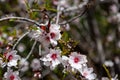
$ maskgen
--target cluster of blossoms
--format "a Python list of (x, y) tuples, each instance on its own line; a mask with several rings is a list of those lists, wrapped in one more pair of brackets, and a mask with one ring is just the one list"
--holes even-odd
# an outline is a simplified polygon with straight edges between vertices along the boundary
[[(10, 49), (4, 52), (3, 50), (3, 54), (0, 54), (0, 67), (4, 69), (5, 69), (6, 72), (4, 72), (3, 77), (4, 75), (3, 80), (21, 80), (21, 74), (30, 69), (29, 68), (29, 67), (32, 69), (33, 73), (33, 77), (39, 78), (43, 77), (42, 76), (41, 72), (43, 65), (48, 67), (52, 70), (54, 70), (58, 65), (62, 65), (64, 69), (63, 70), (64, 73), (69, 72), (80, 73), (80, 77), (84, 78), (88, 80), (92, 80), (96, 79), (96, 75), (93, 71), (93, 68), (89, 67), (88, 68), (87, 61), (88, 63), (87, 57), (79, 52), (75, 51), (67, 51), (69, 52), (68, 54), (70, 55), (65, 54), (65, 55), (61, 53), (64, 53), (58, 45), (58, 40), (60, 40), (62, 36), (61, 33), (61, 29), (59, 24), (58, 26), (58, 21), (61, 14), (66, 12), (73, 11), (78, 11), (76, 10), (81, 9), (90, 1), (88, 0), (80, 0), (81, 4), (80, 5), (78, 0), (73, 1), (74, 3), (75, 4), (71, 7), (70, 3), (69, 5), (69, 0), (52, 0), (54, 6), (57, 6), (57, 16), (54, 17), (53, 20), (55, 19), (56, 20), (56, 24), (49, 23), (49, 20), (47, 25), (45, 24), (39, 24), (42, 25), (36, 28), (38, 29), (32, 29), (29, 34), (29, 37), (34, 40), (39, 42), (42, 47), (41, 51), (39, 55), (40, 58), (33, 58), (33, 60), (29, 60), (32, 62), (30, 64), (27, 60), (32, 52), (32, 49), (26, 58), (23, 58), (19, 55), (16, 53), (19, 51), (20, 52), (22, 53), (24, 50), (25, 46), (21, 44), (18, 45), (18, 51), (14, 50), (14, 45), (12, 50)], [(14, 40), (13, 39), (13, 37), (8, 37), (5, 33), (4, 35), (0, 33), (0, 46), (4, 43), (3, 41), (4, 38), (10, 41)], [(114, 20), (118, 22), (120, 22), (120, 15), (119, 13), (116, 15), (114, 15), (109, 18), (109, 22), (111, 22)], [(110, 14), (114, 14), (118, 12), (117, 6), (113, 5), (112, 5), (110, 9), (114, 12)], [(104, 63), (106, 66), (110, 66), (111, 68), (114, 64), (110, 61), (108, 61)], [(22, 0), (19, 0), (22, 5), (20, 6), (23, 7), (23, 4), (27, 4)], [(34, 1), (35, 0), (33, 0), (30, 0), (29, 2), (31, 6)], [(102, 80), (107, 80), (110, 78), (104, 77), (103, 76)], [(67, 31), (69, 28), (69, 26), (68, 24), (65, 25), (68, 26), (68, 27), (64, 27)], [(117, 77), (113, 78), (110, 79), (112, 80), (117, 80)], [(112, 40), (112, 38), (108, 39), (111, 40)], [(119, 61), (117, 61), (118, 63), (119, 65)], [(73, 15), (74, 13), (70, 14)], [(39, 0), (37, 1), (41, 2)], [(70, 15), (69, 12), (68, 14)], [(2, 0), (4, 1), (6, 0)], [(6, 70), (7, 68), (7, 72)], [(44, 3), (44, 0), (43, 1)], [(34, 24), (34, 21), (33, 22)], [(22, 46), (24, 47), (21, 47)]]
[[(29, 65), (34, 73), (34, 75), (32, 76), (36, 77), (41, 78), (41, 71), (42, 63), (40, 62), (43, 62), (43, 65), (50, 67), (51, 70), (54, 70), (57, 66), (61, 64), (64, 68), (63, 72), (78, 72), (86, 79), (90, 80), (94, 80), (96, 78), (96, 74), (94, 73), (93, 72), (93, 68), (89, 68), (87, 65), (87, 59), (85, 55), (83, 55), (79, 52), (74, 51), (69, 53), (71, 55), (62, 55), (62, 51), (60, 49), (57, 45), (58, 45), (58, 40), (60, 40), (62, 36), (61, 34), (60, 25), (56, 24), (47, 23), (49, 25), (41, 24), (41, 26), (37, 27), (37, 30), (32, 29), (30, 33), (29, 32), (29, 37), (35, 40), (36, 41), (40, 42), (40, 43), (44, 49), (41, 52), (42, 55), (39, 55), (43, 57), (39, 58), (41, 59), (35, 58), (31, 61), (31, 65), (27, 60), (27, 58), (22, 58), (21, 56), (17, 55), (17, 50), (9, 50), (3, 54), (0, 58), (0, 67), (5, 68), (7, 67), (7, 71), (4, 74), (4, 78), (2, 79), (11, 80), (21, 80), (20, 77), (20, 73), (23, 73), (29, 69)], [(59, 0), (61, 1), (54, 0), (53, 3), (53, 4), (57, 5), (60, 4), (60, 6), (65, 8), (69, 6), (69, 4), (65, 6), (64, 4), (68, 3), (64, 0)], [(78, 7), (83, 6), (87, 3), (87, 0), (85, 0), (82, 5), (78, 5), (80, 6)], [(15, 70), (11, 68), (19, 69), (17, 71), (13, 71)], [(77, 7), (72, 7), (75, 8)], [(71, 7), (70, 9), (72, 9)]]
[[(64, 68), (64, 72), (68, 71), (77, 72), (75, 71), (80, 72), (83, 77), (89, 80), (92, 80), (96, 78), (96, 74), (94, 73), (93, 72), (93, 68), (88, 68), (87, 64), (87, 59), (85, 55), (80, 54), (80, 52), (71, 52), (70, 55), (64, 56), (66, 55), (62, 55), (62, 52), (59, 47), (56, 47), (58, 43), (57, 42), (61, 37), (60, 25), (54, 24), (49, 25), (51, 26), (44, 26), (44, 25), (40, 27), (36, 30), (32, 30), (30, 34), (29, 32), (29, 36), (33, 39), (40, 42), (43, 47), (44, 48), (45, 48), (44, 55), (42, 52), (42, 57), (40, 59), (34, 58), (31, 63), (31, 65), (30, 65), (34, 73), (34, 77), (41, 77), (41, 72), (40, 74), (41, 68), (41, 61), (42, 61), (44, 65), (50, 67), (51, 70), (54, 70), (58, 65), (62, 64)], [(3, 54), (3, 57), (0, 57), (0, 66), (3, 68), (7, 66), (7, 72), (4, 73), (4, 78), (7, 80), (21, 80), (19, 76), (19, 71), (22, 72), (24, 72), (28, 70), (29, 68), (29, 64), (27, 60), (23, 58), (16, 54), (18, 52), (15, 50), (9, 50)], [(18, 71), (14, 71), (13, 72), (12, 67), (19, 69)]]
[[(44, 47), (46, 48), (47, 46), (47, 50), (45, 55), (44, 53), (43, 56), (39, 59), (44, 62), (42, 63), (46, 66), (49, 66), (51, 70), (55, 69), (59, 64), (62, 64), (64, 67), (64, 71), (79, 71), (82, 75), (83, 76), (87, 79), (91, 80), (96, 78), (96, 76), (94, 72), (93, 74), (93, 70), (92, 68), (88, 68), (86, 62), (87, 64), (87, 59), (85, 55), (83, 55), (78, 52), (71, 52), (70, 55), (67, 56), (63, 55), (62, 56), (62, 51), (57, 47), (56, 49), (57, 43), (57, 39), (58, 41), (61, 37), (60, 30), (60, 26), (56, 24), (51, 24), (49, 28), (47, 29), (49, 29), (47, 32), (46, 26), (40, 26), (42, 27), (35, 32), (36, 31), (34, 31), (29, 34), (31, 35), (31, 34), (35, 36), (31, 36), (33, 38), (38, 41), (40, 41), (43, 46)], [(51, 49), (50, 45), (50, 43), (53, 47)], [(42, 32), (40, 31), (42, 28)]]
[[(23, 58), (22, 59), (19, 55), (15, 54), (18, 52), (15, 50), (10, 50), (12, 51), (5, 52), (1, 58), (0, 56), (0, 67), (4, 69), (5, 68), (7, 68), (7, 72), (4, 73), (4, 78), (2, 79), (9, 80), (21, 80), (20, 77), (19, 72), (23, 73), (24, 72), (28, 70), (29, 68), (29, 64), (27, 60)], [(38, 74), (39, 71), (37, 70), (40, 70), (40, 65), (41, 67), (39, 59), (33, 59), (30, 66), (31, 66), (32, 70), (35, 72), (34, 77), (35, 75), (36, 77), (36, 72), (40, 78), (41, 76), (42, 75)], [(13, 67), (17, 69), (19, 70), (14, 71), (14, 69), (12, 69)]]
[(93, 72), (93, 68), (88, 68), (86, 62), (87, 64), (87, 60), (86, 56), (81, 54), (77, 52), (71, 52), (71, 53), (68, 57), (66, 56), (61, 56), (61, 51), (58, 49), (50, 49), (50, 53), (46, 55), (42, 58), (41, 59), (44, 63), (44, 65), (49, 66), (50, 66), (51, 69), (54, 69), (57, 65), (61, 63), (64, 67), (66, 72), (66, 69), (68, 71), (72, 70), (73, 71), (79, 71), (82, 75), (83, 76), (87, 79), (90, 80), (92, 80), (96, 78), (96, 74), (94, 73)]
[(60, 26), (56, 24), (51, 24), (50, 26), (42, 25), (40, 29), (39, 26), (36, 32), (36, 30), (31, 32), (30, 34), (30, 38), (31, 37), (40, 42), (41, 42), (42, 45), (47, 48), (48, 47), (49, 47), (51, 43), (52, 46), (56, 46), (57, 44), (57, 39), (58, 41), (61, 37), (60, 30)]

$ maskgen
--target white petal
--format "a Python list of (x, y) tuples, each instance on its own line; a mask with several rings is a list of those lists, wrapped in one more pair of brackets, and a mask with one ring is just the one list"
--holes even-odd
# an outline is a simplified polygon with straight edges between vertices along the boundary
[(18, 65), (17, 64), (17, 60), (12, 60), (9, 62), (8, 63), (7, 65), (10, 67)]

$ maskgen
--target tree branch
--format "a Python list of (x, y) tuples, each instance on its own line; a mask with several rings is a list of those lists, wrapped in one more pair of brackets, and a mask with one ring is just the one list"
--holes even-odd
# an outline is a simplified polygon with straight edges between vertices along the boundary
[(27, 32), (21, 36), (14, 45), (12, 49), (14, 50), (17, 44), (28, 34), (30, 33), (28, 32)]
[(26, 18), (22, 17), (17, 17), (11, 16), (13, 17), (5, 17), (0, 19), (0, 22), (3, 21), (12, 19), (25, 21), (32, 23), (40, 27), (42, 25), (37, 22), (37, 21)]
[(38, 41), (34, 41), (33, 45), (29, 53), (25, 59), (25, 61), (29, 58), (33, 51), (33, 49), (34, 49), (37, 42)]
[(84, 15), (88, 9), (87, 7), (82, 13), (68, 20), (58, 24), (63, 25), (71, 22)]

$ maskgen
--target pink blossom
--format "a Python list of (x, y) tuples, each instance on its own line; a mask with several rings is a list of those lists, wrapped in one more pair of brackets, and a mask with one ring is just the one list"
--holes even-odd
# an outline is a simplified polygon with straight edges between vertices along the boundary
[(68, 61), (71, 66), (72, 67), (76, 69), (78, 69), (82, 68), (82, 64), (86, 63), (87, 61), (86, 56), (85, 55), (81, 55), (81, 54), (76, 52), (72, 52), (70, 56), (69, 57), (69, 61)]
[[(51, 24), (48, 31), (47, 32), (45, 27), (47, 27), (45, 25), (40, 28), (36, 29), (38, 30), (33, 30), (29, 35), (29, 36), (38, 41), (41, 42), (44, 47), (48, 47), (51, 43), (54, 47), (55, 46), (57, 45), (57, 39), (58, 41), (61, 37), (60, 30), (60, 25), (55, 24)], [(42, 30), (41, 31), (41, 29), (42, 29)]]
[(12, 51), (5, 53), (4, 52), (4, 56), (8, 61), (7, 65), (10, 67), (15, 66), (17, 65), (17, 61), (20, 60), (20, 56), (16, 54), (18, 52), (16, 50), (12, 50)]
[(60, 25), (55, 24), (51, 24), (50, 29), (48, 35), (50, 39), (50, 43), (53, 45), (57, 45), (57, 39), (58, 41), (61, 37), (60, 30)]
[(96, 78), (96, 74), (95, 73), (91, 73), (93, 72), (93, 68), (82, 68), (84, 69), (80, 69), (80, 71), (83, 77), (84, 76), (86, 79), (91, 80), (92, 80)]
[(49, 54), (45, 55), (42, 59), (41, 57), (41, 60), (44, 61), (44, 65), (52, 67), (50, 68), (53, 69), (59, 64), (60, 64), (61, 55), (60, 57), (61, 53), (62, 52), (58, 49), (50, 49), (50, 50)]
[(14, 71), (14, 72), (10, 69), (9, 68), (7, 72), (5, 72), (4, 77), (6, 80), (21, 80), (19, 76), (19, 73), (16, 71)]

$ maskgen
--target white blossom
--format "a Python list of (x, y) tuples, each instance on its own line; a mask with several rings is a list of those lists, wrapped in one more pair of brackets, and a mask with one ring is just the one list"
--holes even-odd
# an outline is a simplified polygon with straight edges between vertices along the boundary
[(114, 66), (114, 63), (110, 60), (106, 61), (104, 63), (107, 67), (111, 67)]
[(10, 69), (9, 68), (7, 72), (5, 72), (4, 76), (5, 80), (21, 80), (19, 76), (19, 72), (17, 71), (12, 72), (14, 71)]
[(16, 50), (12, 50), (12, 51), (5, 53), (4, 52), (4, 56), (8, 61), (7, 65), (10, 67), (15, 66), (17, 66), (17, 61), (20, 60), (20, 56), (16, 54), (18, 52)]
[(50, 49), (50, 50), (49, 54), (45, 55), (42, 59), (41, 57), (41, 60), (44, 61), (44, 65), (49, 66), (50, 66), (51, 69), (53, 69), (59, 64), (60, 64), (61, 55), (61, 51), (58, 49), (54, 50), (56, 49)]
[(82, 68), (82, 64), (86, 63), (87, 61), (86, 56), (76, 52), (72, 52), (70, 56), (69, 57), (69, 63), (71, 66), (72, 67), (76, 69), (78, 69)]
[[(57, 25), (57, 24), (51, 24), (48, 31), (46, 30), (46, 26), (44, 25), (41, 27), (41, 29), (39, 28), (38, 29), (31, 32), (29, 35), (32, 38), (38, 41), (41, 42), (42, 45), (45, 47), (49, 47), (50, 44), (52, 44), (53, 46), (56, 46), (57, 45), (57, 40), (59, 40), (61, 38), (61, 34), (60, 34), (60, 25)], [(45, 28), (45, 29), (44, 29)], [(41, 30), (42, 29), (42, 30)]]
[(79, 70), (82, 75), (83, 76), (87, 79), (90, 80), (94, 80), (96, 78), (96, 74), (94, 73), (93, 72), (93, 68), (84, 68)]
[(55, 24), (51, 24), (50, 26), (49, 33), (47, 35), (46, 40), (47, 40), (54, 46), (58, 45), (57, 44), (57, 39), (58, 41), (61, 37), (60, 30), (60, 25)]

